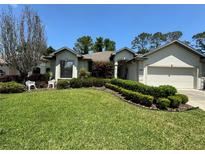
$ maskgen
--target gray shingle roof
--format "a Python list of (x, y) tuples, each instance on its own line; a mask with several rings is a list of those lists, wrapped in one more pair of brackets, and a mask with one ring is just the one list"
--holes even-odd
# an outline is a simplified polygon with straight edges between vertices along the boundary
[(83, 59), (91, 59), (93, 61), (98, 61), (109, 62), (111, 57), (112, 56), (114, 52), (112, 51), (105, 51), (101, 52), (98, 52), (90, 54), (87, 54), (83, 55)]

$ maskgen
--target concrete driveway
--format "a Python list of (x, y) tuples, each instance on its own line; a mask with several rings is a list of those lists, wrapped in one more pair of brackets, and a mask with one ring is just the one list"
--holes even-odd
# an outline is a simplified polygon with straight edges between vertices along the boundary
[(190, 90), (186, 89), (188, 90), (182, 89), (184, 90), (178, 90), (178, 92), (186, 95), (189, 97), (189, 101), (188, 104), (192, 105), (192, 106), (201, 108), (201, 109), (205, 110), (205, 91), (192, 89), (191, 90), (189, 89)]

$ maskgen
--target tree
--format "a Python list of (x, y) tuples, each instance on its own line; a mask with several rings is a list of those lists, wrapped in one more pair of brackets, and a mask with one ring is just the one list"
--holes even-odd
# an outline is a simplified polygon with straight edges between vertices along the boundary
[(190, 42), (186, 40), (184, 40), (183, 43), (187, 45), (191, 46), (191, 42)]
[(165, 34), (166, 40), (167, 42), (171, 42), (175, 40), (177, 40), (182, 37), (183, 33), (180, 31), (172, 31), (174, 32), (169, 32)]
[(151, 37), (151, 48), (155, 48), (159, 47), (162, 43), (166, 41), (166, 37), (163, 33), (159, 32), (154, 33)]
[(11, 7), (6, 10), (2, 10), (1, 18), (0, 23), (0, 29), (1, 43), (2, 45), (1, 50), (2, 56), (8, 65), (12, 67), (17, 69), (20, 73), (21, 77), (25, 79), (30, 71), (41, 63), (41, 60), (43, 53), (46, 49), (46, 40), (44, 30), (44, 26), (43, 26), (40, 18), (37, 12), (34, 11), (30, 8), (26, 6), (22, 11), (22, 14), (19, 20), (13, 14), (12, 8)]
[(150, 47), (150, 43), (152, 34), (146, 33), (145, 34), (144, 32), (140, 34), (136, 37), (134, 39), (131, 43), (132, 44), (132, 48), (135, 49), (137, 48), (138, 49), (138, 53), (143, 53), (141, 54), (148, 52), (148, 51)]
[(108, 38), (107, 38), (105, 39), (104, 40), (104, 45), (105, 51), (115, 51), (116, 47), (115, 46), (116, 43)]
[(102, 52), (104, 47), (104, 39), (101, 37), (97, 37), (94, 45), (93, 48), (95, 52)]
[(88, 54), (88, 52), (92, 50), (93, 44), (92, 38), (89, 36), (83, 36), (79, 38), (78, 38), (76, 43), (75, 44), (74, 50), (79, 53), (82, 54)]
[(205, 32), (203, 32), (195, 34), (192, 38), (195, 42), (195, 46), (197, 49), (198, 50), (202, 52), (203, 53), (205, 53)]
[(49, 46), (43, 54), (43, 55), (47, 56), (52, 53), (56, 51), (54, 50), (56, 49), (52, 48), (52, 46)]

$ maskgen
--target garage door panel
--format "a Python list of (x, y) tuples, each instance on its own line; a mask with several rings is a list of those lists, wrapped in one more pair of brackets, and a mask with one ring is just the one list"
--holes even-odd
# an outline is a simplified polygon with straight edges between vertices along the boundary
[(182, 76), (183, 77), (193, 77), (193, 70), (195, 69), (191, 68), (170, 68), (171, 72), (172, 75), (176, 75), (178, 77)]
[(172, 85), (176, 87), (177, 88), (194, 88), (194, 69), (192, 68), (178, 68), (160, 67), (148, 67), (147, 84), (150, 85), (156, 86), (163, 85)]
[(161, 70), (161, 66), (159, 70), (159, 67), (148, 67), (148, 74), (155, 75), (159, 76), (157, 75), (163, 75), (167, 76), (168, 74), (167, 69), (162, 68)]

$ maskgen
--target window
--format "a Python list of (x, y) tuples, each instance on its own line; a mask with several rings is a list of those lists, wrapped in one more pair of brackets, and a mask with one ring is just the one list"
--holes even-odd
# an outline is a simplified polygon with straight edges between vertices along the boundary
[(2, 70), (0, 70), (0, 76), (6, 75), (4, 74), (6, 73)]
[(73, 61), (68, 61), (62, 60), (60, 63), (60, 77), (63, 78), (72, 78), (73, 68)]

